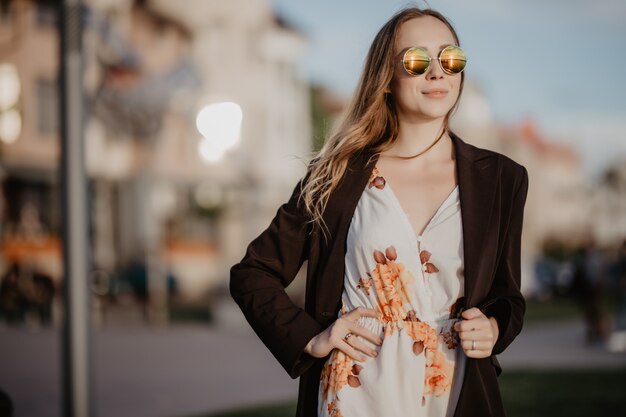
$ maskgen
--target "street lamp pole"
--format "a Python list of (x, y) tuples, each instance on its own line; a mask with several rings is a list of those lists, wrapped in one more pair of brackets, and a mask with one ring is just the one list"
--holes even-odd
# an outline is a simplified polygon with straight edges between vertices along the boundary
[(90, 340), (90, 296), (88, 274), (90, 257), (88, 231), (87, 187), (86, 180), (84, 141), (83, 62), (82, 57), (83, 9), (82, 0), (64, 0), (60, 2), (59, 15), (60, 55), (60, 86), (61, 180), (62, 196), (64, 277), (63, 281), (64, 309), (62, 345), (63, 383), (63, 415), (67, 417), (83, 417), (94, 416), (91, 395), (92, 388), (90, 366), (91, 361)]

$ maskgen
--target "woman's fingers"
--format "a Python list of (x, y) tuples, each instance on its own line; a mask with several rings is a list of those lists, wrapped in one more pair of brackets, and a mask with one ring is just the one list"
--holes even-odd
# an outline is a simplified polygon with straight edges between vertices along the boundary
[(374, 344), (378, 345), (382, 345), (382, 339), (376, 334), (361, 325), (354, 323), (348, 323), (348, 330), (353, 333), (362, 337)]
[(483, 341), (476, 341), (466, 340), (461, 342), (466, 355), (467, 356), (473, 358), (483, 358), (487, 357), (491, 355), (491, 348), (487, 349), (488, 344)]
[(490, 355), (494, 344), (494, 337), (492, 325), (488, 318), (478, 309), (470, 309), (463, 313), (464, 320), (461, 320), (454, 324), (454, 328), (457, 332), (463, 348), (468, 357), (477, 358), (483, 358)]
[(366, 361), (367, 358), (364, 353), (360, 352), (343, 339), (342, 338), (339, 342), (339, 346), (337, 346), (337, 347), (349, 356), (356, 360), (363, 362)]
[(485, 317), (484, 313), (479, 309), (475, 307), (462, 311), (461, 315), (464, 319), (469, 320), (476, 319), (481, 317)]
[(367, 354), (372, 357), (375, 357), (379, 354), (376, 350), (370, 347), (366, 344), (364, 340), (360, 339), (356, 332), (352, 332), (353, 334), (347, 341), (344, 339), (347, 343), (355, 348), (360, 351)]
[(458, 332), (464, 332), (476, 330), (480, 330), (490, 328), (491, 325), (489, 321), (486, 317), (480, 317), (480, 318), (460, 320), (454, 324), (454, 329)]
[(369, 309), (361, 307), (357, 307), (345, 316), (348, 320), (348, 324), (347, 322), (346, 325), (349, 331), (362, 337), (368, 340), (372, 343), (378, 345), (382, 345), (382, 340), (379, 336), (356, 322), (362, 317), (369, 317), (378, 318), (378, 312), (373, 309)]
[[(337, 327), (336, 336), (333, 345), (355, 359), (362, 361), (367, 359), (366, 355), (373, 357), (377, 356), (378, 352), (367, 344), (366, 340), (375, 345), (382, 345), (382, 339), (376, 334), (356, 322), (362, 317), (372, 317), (377, 318), (378, 314), (377, 310), (360, 307), (358, 307), (339, 318), (336, 323)], [(353, 333), (346, 341), (345, 337), (349, 333)]]
[(469, 340), (494, 341), (493, 329), (489, 320), (487, 319), (479, 318), (477, 319), (465, 320), (455, 323), (454, 327), (458, 334), (461, 340)]
[(375, 309), (371, 309), (362, 307), (358, 307), (356, 308), (345, 315), (342, 317), (348, 317), (352, 320), (350, 321), (355, 321), (364, 316), (377, 318), (378, 317), (378, 313)]
[[(374, 344), (382, 344), (380, 337), (356, 322), (360, 317), (364, 316), (377, 317), (377, 311), (372, 309), (358, 308), (340, 317), (330, 326), (310, 341), (310, 346), (305, 347), (312, 356), (317, 357), (323, 357), (329, 354), (333, 348), (338, 348), (355, 359), (362, 361), (367, 359), (365, 355), (373, 357), (377, 356), (378, 352), (367, 344), (365, 340), (371, 341)], [(353, 334), (346, 341), (345, 336), (349, 333)]]
[(473, 330), (458, 333), (461, 340), (479, 340), (488, 341), (493, 340), (493, 336), (488, 329), (480, 329), (482, 330), (477, 330), (471, 331)]

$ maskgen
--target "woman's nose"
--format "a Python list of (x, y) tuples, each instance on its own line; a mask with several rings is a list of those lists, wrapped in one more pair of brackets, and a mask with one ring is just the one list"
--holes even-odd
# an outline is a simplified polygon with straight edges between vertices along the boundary
[(445, 74), (441, 67), (440, 63), (438, 59), (431, 59), (430, 64), (427, 70), (426, 77), (426, 78), (431, 79), (443, 78), (444, 74)]

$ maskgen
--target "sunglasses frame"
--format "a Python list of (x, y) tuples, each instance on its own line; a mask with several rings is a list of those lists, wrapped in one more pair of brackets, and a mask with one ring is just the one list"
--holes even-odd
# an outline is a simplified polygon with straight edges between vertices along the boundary
[[(413, 76), (417, 76), (425, 74), (428, 70), (433, 60), (437, 60), (441, 68), (446, 74), (451, 75), (459, 74), (463, 72), (467, 64), (468, 60), (464, 50), (458, 45), (451, 44), (445, 47), (441, 50), (436, 58), (431, 58), (425, 48), (419, 47), (411, 47), (406, 50), (401, 57), (400, 61), (404, 69), (409, 75)], [(457, 72), (446, 70), (443, 66), (441, 62), (441, 57), (444, 52), (450, 48), (459, 49), (465, 57), (465, 63), (461, 71)], [(415, 73), (410, 71), (405, 64), (407, 54), (411, 51), (416, 49), (422, 50), (428, 58), (428, 64), (422, 73)]]

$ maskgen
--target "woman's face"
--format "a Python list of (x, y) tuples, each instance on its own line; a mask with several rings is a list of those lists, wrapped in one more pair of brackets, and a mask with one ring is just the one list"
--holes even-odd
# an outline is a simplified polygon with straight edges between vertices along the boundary
[[(453, 35), (449, 28), (440, 20), (432, 16), (422, 16), (404, 22), (399, 28), (394, 49), (394, 75), (391, 82), (390, 90), (396, 104), (399, 119), (407, 121), (422, 121), (443, 118), (455, 103), (459, 92), (461, 81), (461, 74), (448, 75), (442, 69), (436, 58), (444, 47), (456, 43)], [(431, 59), (430, 65), (424, 74), (413, 76), (406, 72), (401, 62), (404, 53), (408, 48), (417, 46), (421, 47), (427, 50)]]

